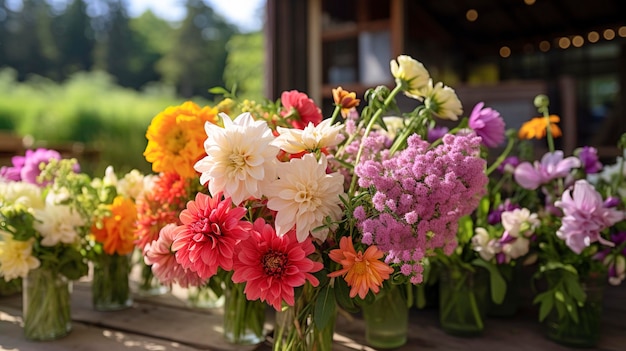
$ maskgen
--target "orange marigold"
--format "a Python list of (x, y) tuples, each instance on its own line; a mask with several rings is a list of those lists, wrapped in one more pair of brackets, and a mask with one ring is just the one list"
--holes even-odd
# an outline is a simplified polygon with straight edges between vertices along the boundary
[(360, 251), (356, 252), (350, 237), (342, 237), (339, 244), (339, 249), (330, 250), (329, 256), (332, 260), (342, 265), (343, 269), (328, 274), (329, 277), (333, 277), (344, 276), (345, 281), (351, 288), (349, 296), (354, 297), (358, 294), (363, 300), (370, 289), (377, 294), (384, 280), (388, 279), (393, 270), (392, 268), (380, 260), (383, 256), (383, 252), (373, 245), (368, 247), (364, 253)]
[[(523, 124), (518, 131), (518, 135), (520, 139), (534, 139), (532, 138), (541, 139), (546, 137), (547, 131), (547, 122), (545, 117), (536, 117), (528, 121)], [(555, 115), (550, 115), (549, 120), (551, 133), (553, 137), (559, 137), (563, 134), (557, 124), (560, 120), (559, 116)]]
[(102, 244), (105, 253), (111, 255), (115, 254), (124, 255), (131, 253), (134, 248), (134, 232), (137, 216), (137, 212), (135, 204), (131, 199), (121, 196), (117, 196), (109, 206), (110, 216), (103, 218), (101, 226), (94, 225), (91, 229), (96, 241)]
[(356, 93), (344, 90), (340, 86), (335, 89), (332, 89), (332, 93), (335, 105), (340, 106), (341, 108), (341, 112), (342, 116), (346, 117), (351, 109), (359, 105), (361, 99), (356, 99)]
[(146, 137), (148, 141), (144, 154), (147, 161), (151, 163), (153, 172), (174, 172), (180, 174), (184, 178), (196, 177), (197, 173), (192, 166), (205, 155), (203, 144), (207, 137), (204, 127), (206, 122), (217, 123), (217, 109), (208, 107), (201, 108), (190, 100), (181, 105), (167, 108), (154, 117), (146, 132)]

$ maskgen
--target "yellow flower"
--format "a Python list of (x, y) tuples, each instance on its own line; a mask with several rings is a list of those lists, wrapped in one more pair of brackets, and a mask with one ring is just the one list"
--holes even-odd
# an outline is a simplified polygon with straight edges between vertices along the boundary
[(137, 212), (135, 203), (131, 200), (122, 196), (117, 196), (109, 207), (111, 212), (110, 216), (103, 218), (101, 226), (92, 225), (92, 232), (96, 241), (103, 244), (103, 249), (106, 254), (112, 255), (116, 253), (119, 255), (125, 255), (131, 253), (134, 248), (134, 233), (135, 223), (137, 219)]
[(349, 92), (345, 90), (340, 86), (338, 88), (332, 89), (332, 93), (335, 105), (340, 106), (341, 108), (341, 113), (344, 118), (347, 116), (350, 110), (358, 106), (360, 102), (360, 99), (356, 99), (356, 92)]
[[(547, 131), (547, 122), (545, 117), (536, 117), (528, 121), (523, 124), (518, 131), (518, 135), (520, 139), (534, 139), (532, 138), (541, 139), (546, 137)], [(549, 118), (551, 133), (553, 137), (559, 137), (563, 134), (557, 124), (560, 120), (559, 116), (555, 115), (550, 115)]]
[(420, 90), (427, 85), (430, 78), (429, 73), (421, 62), (418, 61), (407, 55), (401, 55), (395, 60), (390, 61), (390, 66), (391, 72), (396, 81), (400, 81), (403, 85), (403, 89), (406, 95), (410, 97), (419, 99), (422, 95)]
[(388, 279), (393, 270), (390, 266), (381, 261), (383, 254), (377, 247), (373, 245), (368, 247), (364, 253), (360, 251), (356, 252), (352, 242), (351, 238), (343, 236), (340, 241), (339, 248), (330, 251), (329, 256), (332, 260), (342, 265), (343, 269), (328, 274), (329, 277), (334, 277), (343, 276), (348, 286), (351, 286), (350, 297), (354, 297), (358, 294), (360, 298), (364, 299), (370, 289), (377, 294), (384, 280)]
[(40, 265), (40, 261), (32, 255), (32, 244), (34, 240), (32, 238), (26, 241), (13, 240), (12, 236), (8, 233), (0, 231), (0, 275), (7, 281), (20, 277), (25, 278), (30, 270), (38, 268)]
[(208, 107), (201, 108), (193, 102), (188, 101), (179, 106), (169, 107), (154, 117), (146, 133), (146, 137), (148, 141), (144, 154), (147, 161), (152, 163), (152, 170), (157, 173), (164, 172), (176, 173), (185, 178), (192, 178), (198, 175), (192, 166), (205, 155), (203, 144), (207, 137), (204, 128), (205, 122), (217, 123), (217, 109)]
[(441, 82), (437, 82), (434, 86), (431, 78), (422, 90), (422, 93), (425, 98), (424, 101), (425, 106), (440, 118), (454, 121), (458, 120), (458, 116), (463, 113), (462, 104), (453, 88), (446, 86)]

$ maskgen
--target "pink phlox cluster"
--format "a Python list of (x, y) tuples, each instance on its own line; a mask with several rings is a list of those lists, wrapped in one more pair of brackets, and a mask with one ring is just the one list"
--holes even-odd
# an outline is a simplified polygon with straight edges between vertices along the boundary
[(456, 246), (456, 236), (459, 218), (472, 212), (476, 207), (481, 196), (485, 195), (488, 179), (484, 171), (485, 161), (478, 156), (481, 139), (474, 134), (459, 136), (449, 134), (443, 137), (443, 143), (431, 149), (429, 143), (414, 135), (409, 138), (407, 148), (386, 159), (378, 160), (372, 159), (364, 161), (355, 168), (355, 173), (359, 178), (359, 185), (364, 188), (374, 187), (375, 191), (372, 197), (371, 208), (357, 208), (354, 213), (358, 221), (363, 234), (362, 242), (369, 245), (376, 244), (378, 248), (386, 253), (386, 262), (400, 265), (402, 273), (408, 276), (413, 283), (421, 282), (424, 258), (438, 248), (443, 249), (445, 253), (450, 254)]

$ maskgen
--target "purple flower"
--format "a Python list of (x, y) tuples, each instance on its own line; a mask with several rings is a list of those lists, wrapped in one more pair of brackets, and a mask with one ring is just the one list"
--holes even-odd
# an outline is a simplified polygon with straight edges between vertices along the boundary
[(520, 159), (516, 156), (507, 156), (503, 161), (497, 168), (498, 171), (503, 174), (506, 173), (513, 173), (516, 167), (520, 164)]
[(557, 232), (557, 236), (565, 241), (567, 246), (576, 253), (580, 253), (593, 242), (599, 242), (605, 245), (614, 246), (614, 244), (600, 236), (601, 231), (624, 219), (624, 212), (611, 208), (604, 207), (603, 200), (600, 194), (596, 191), (592, 185), (585, 180), (579, 180), (575, 183), (573, 191), (569, 189), (564, 192), (561, 199), (555, 202), (555, 206), (560, 207), (563, 211), (564, 215), (561, 226)]
[(585, 146), (577, 150), (577, 155), (581, 162), (587, 174), (594, 174), (599, 172), (603, 168), (602, 164), (599, 160), (597, 153), (597, 149), (589, 146)]
[(621, 200), (619, 197), (611, 196), (604, 201), (604, 207), (610, 208), (611, 207), (616, 207), (621, 204)]
[(488, 224), (495, 225), (501, 223), (501, 219), (502, 213), (506, 211), (509, 212), (521, 208), (519, 205), (511, 203), (510, 199), (507, 199), (502, 203), (495, 209), (489, 212), (488, 217)]
[(482, 139), (482, 144), (490, 148), (494, 148), (500, 145), (505, 140), (505, 123), (499, 112), (489, 107), (483, 108), (485, 102), (480, 102), (475, 105), (469, 117), (469, 127), (473, 129)]
[(40, 183), (37, 179), (41, 172), (40, 164), (47, 164), (52, 159), (61, 159), (60, 153), (55, 150), (42, 148), (39, 148), (35, 150), (26, 150), (25, 155), (23, 156), (13, 156), (12, 161), (13, 167), (3, 167), (0, 171), (1, 176), (7, 179), (15, 181), (21, 181), (45, 187), (46, 183)]
[(429, 129), (428, 132), (427, 138), (428, 142), (432, 143), (441, 138), (449, 131), (449, 128), (448, 128), (444, 126), (436, 126), (434, 127)]
[(568, 175), (571, 169), (582, 166), (578, 158), (571, 156), (563, 159), (563, 151), (558, 150), (552, 153), (547, 153), (542, 157), (541, 162), (535, 161), (533, 166), (528, 162), (523, 162), (516, 167), (514, 174), (515, 181), (522, 187), (529, 190), (535, 190), (540, 186), (554, 179), (562, 178)]

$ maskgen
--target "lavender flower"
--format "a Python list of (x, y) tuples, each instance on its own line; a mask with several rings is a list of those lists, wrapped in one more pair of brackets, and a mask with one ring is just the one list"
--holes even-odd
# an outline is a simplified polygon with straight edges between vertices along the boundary
[(592, 185), (585, 180), (579, 180), (575, 183), (573, 191), (569, 189), (564, 192), (561, 199), (555, 202), (555, 206), (560, 207), (563, 211), (564, 215), (561, 226), (557, 232), (557, 236), (565, 241), (567, 246), (575, 252), (579, 254), (594, 241), (609, 246), (615, 246), (612, 242), (602, 238), (600, 234), (601, 231), (624, 219), (624, 212), (611, 208), (604, 207), (601, 195), (596, 191)]
[(572, 169), (580, 167), (581, 163), (579, 159), (573, 156), (565, 158), (562, 150), (558, 150), (551, 153), (547, 153), (542, 157), (541, 162), (535, 161), (533, 165), (528, 162), (523, 162), (516, 167), (514, 174), (515, 181), (522, 187), (529, 190), (534, 190), (554, 179), (566, 177)]
[(488, 107), (484, 109), (484, 102), (480, 102), (475, 105), (469, 117), (469, 127), (473, 129), (482, 139), (482, 144), (490, 148), (494, 148), (500, 145), (505, 140), (505, 123), (498, 111)]
[(432, 149), (428, 143), (415, 134), (409, 138), (407, 148), (382, 161), (371, 159), (365, 161), (356, 166), (355, 173), (359, 178), (359, 186), (366, 188), (373, 187), (376, 192), (372, 198), (373, 207), (366, 218), (360, 208), (358, 216), (365, 219), (360, 224), (363, 234), (363, 244), (377, 244), (379, 249), (386, 253), (386, 262), (410, 265), (412, 269), (406, 274), (413, 283), (421, 282), (422, 263), (428, 252), (440, 247), (449, 255), (457, 245), (456, 238), (459, 218), (472, 212), (477, 205), (480, 198), (486, 191), (487, 178), (484, 171), (485, 161), (478, 156), (481, 139), (474, 134), (457, 136), (448, 134), (443, 137), (443, 143)]
[(503, 174), (506, 173), (514, 173), (516, 167), (520, 164), (520, 159), (516, 156), (507, 156), (503, 161), (497, 168), (498, 171)]
[(599, 160), (597, 153), (597, 149), (593, 147), (587, 146), (578, 149), (575, 153), (580, 160), (583, 166), (582, 166), (587, 174), (592, 174), (599, 173), (602, 169), (602, 164)]
[(441, 138), (446, 134), (447, 134), (449, 130), (450, 129), (444, 126), (436, 126), (434, 127), (429, 129), (427, 133), (427, 138), (428, 142), (432, 143)]

